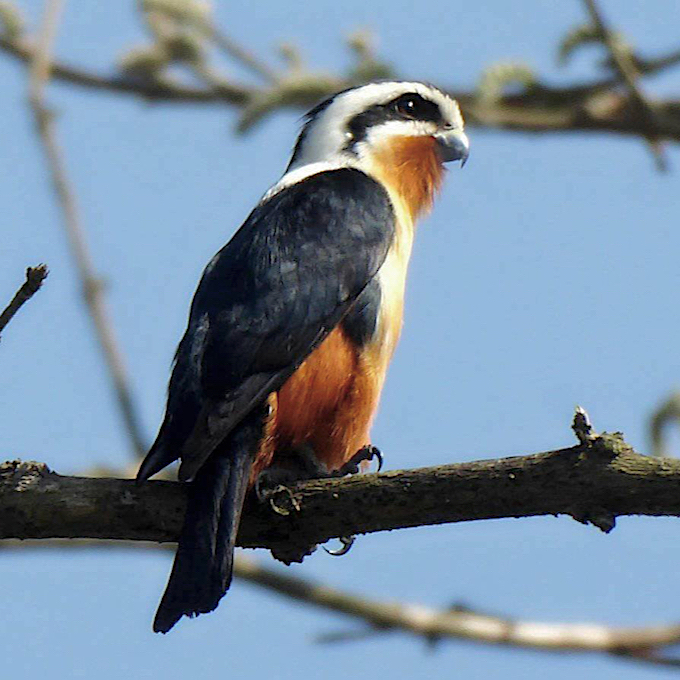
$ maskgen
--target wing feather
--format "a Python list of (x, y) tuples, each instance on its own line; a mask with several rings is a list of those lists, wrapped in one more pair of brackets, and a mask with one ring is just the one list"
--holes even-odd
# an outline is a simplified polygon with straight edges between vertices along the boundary
[(271, 392), (276, 391), (340, 321), (376, 275), (387, 254), (394, 236), (394, 216), (388, 196), (380, 184), (358, 170), (347, 168), (318, 173), (279, 192), (257, 207), (230, 241), (208, 264), (193, 299), (187, 331), (180, 342), (170, 382), (166, 414), (156, 441), (140, 469), (138, 477), (144, 480), (180, 456), (182, 460), (180, 479), (190, 479), (220, 443), (247, 414)]

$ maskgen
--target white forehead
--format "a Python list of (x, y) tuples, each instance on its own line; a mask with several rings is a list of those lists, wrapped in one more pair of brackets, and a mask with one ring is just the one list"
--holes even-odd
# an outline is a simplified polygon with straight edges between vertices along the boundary
[(404, 94), (414, 92), (438, 105), (444, 118), (457, 128), (463, 128), (463, 120), (457, 103), (447, 95), (434, 87), (418, 82), (400, 82), (373, 83), (352, 89), (335, 96), (327, 107), (311, 121), (306, 130), (301, 157), (297, 159), (296, 165), (313, 160), (329, 159), (343, 148), (347, 142), (347, 124), (352, 118), (373, 106), (385, 104)]
[(404, 94), (414, 92), (438, 104), (445, 118), (450, 118), (450, 122), (462, 125), (462, 119), (457, 103), (438, 89), (419, 82), (383, 82), (370, 84), (347, 91), (336, 96), (320, 118), (326, 121), (331, 119), (345, 123), (354, 116), (375, 105), (384, 104)]

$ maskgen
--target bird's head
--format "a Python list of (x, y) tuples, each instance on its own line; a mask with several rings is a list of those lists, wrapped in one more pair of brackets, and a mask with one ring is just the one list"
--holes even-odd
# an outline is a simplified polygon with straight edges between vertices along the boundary
[(303, 172), (314, 164), (355, 167), (366, 172), (384, 184), (394, 198), (402, 200), (413, 218), (429, 208), (442, 180), (444, 163), (450, 161), (466, 162), (469, 147), (460, 110), (456, 102), (437, 88), (420, 82), (377, 82), (342, 91), (320, 103), (308, 113), (296, 144), (288, 170)]
[(468, 157), (468, 140), (463, 130), (464, 124), (458, 105), (452, 98), (433, 86), (418, 82), (378, 82), (357, 87), (340, 92), (321, 102), (307, 114), (288, 169), (292, 170), (307, 164), (321, 162), (361, 162), (370, 159), (392, 144), (399, 144), (407, 140), (428, 141), (436, 151), (441, 162), (460, 160), (463, 164)]

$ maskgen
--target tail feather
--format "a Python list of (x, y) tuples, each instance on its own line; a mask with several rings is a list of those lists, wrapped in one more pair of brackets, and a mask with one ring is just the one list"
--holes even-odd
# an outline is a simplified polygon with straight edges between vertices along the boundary
[(214, 451), (190, 484), (185, 518), (173, 567), (152, 627), (155, 632), (168, 632), (183, 615), (192, 617), (215, 609), (231, 583), (234, 547), (251, 469), (261, 439), (264, 420), (264, 409), (258, 406)]
[(164, 423), (155, 441), (143, 461), (137, 474), (136, 478), (138, 482), (146, 480), (174, 461), (178, 457), (173, 451), (166, 446), (167, 436)]

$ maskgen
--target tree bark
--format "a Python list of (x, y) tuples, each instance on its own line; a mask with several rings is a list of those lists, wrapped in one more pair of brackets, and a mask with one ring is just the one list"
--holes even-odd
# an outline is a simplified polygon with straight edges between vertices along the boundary
[[(237, 545), (251, 548), (262, 547), (285, 552), (288, 547), (319, 544), (331, 538), (417, 526), (497, 518), (565, 514), (606, 531), (613, 529), (617, 515), (680, 516), (680, 460), (638, 455), (617, 433), (586, 436), (574, 447), (532, 455), (427, 468), (360, 475), (338, 479), (312, 480), (274, 489), (267, 502), (247, 501)], [(13, 461), (0, 465), (0, 539), (85, 538), (165, 542), (177, 540), (185, 507), (185, 486), (177, 482), (155, 481), (138, 484), (131, 480), (59, 476), (40, 463)]]

